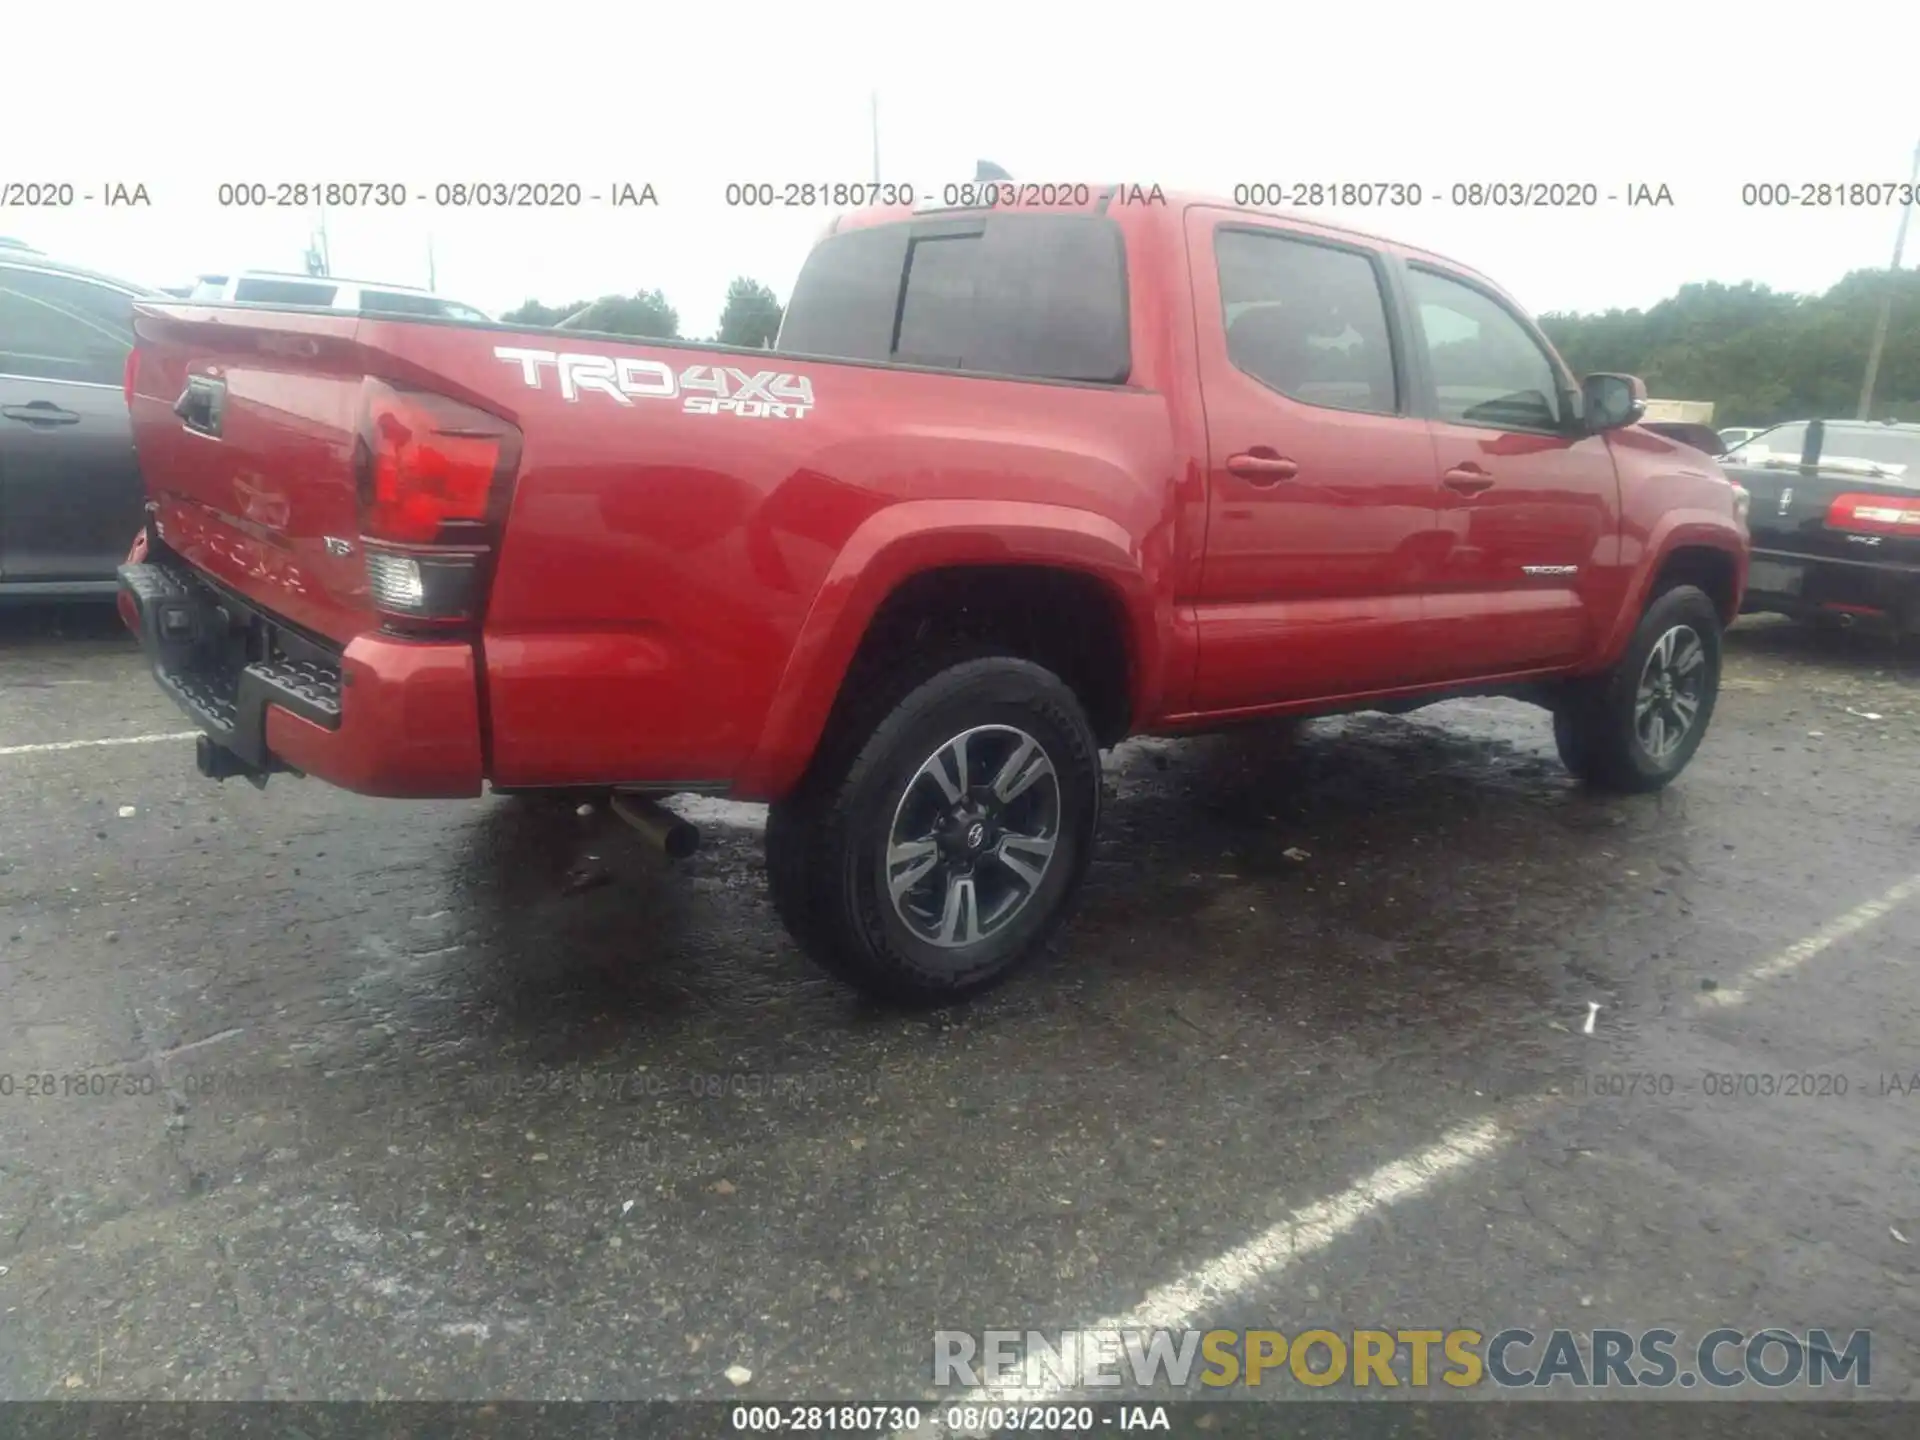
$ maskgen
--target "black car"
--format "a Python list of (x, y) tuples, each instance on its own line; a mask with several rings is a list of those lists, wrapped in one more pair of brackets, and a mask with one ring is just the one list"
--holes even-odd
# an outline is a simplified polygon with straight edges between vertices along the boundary
[(115, 573), (143, 519), (144, 492), (131, 438), (124, 392), (125, 364), (133, 343), (132, 306), (153, 293), (137, 285), (54, 261), (16, 244), (0, 245), (0, 600), (34, 597), (111, 596), (118, 592)]
[(1721, 459), (1723, 470), (1750, 493), (1751, 564), (1743, 610), (1832, 621), (1862, 614), (1888, 619), (1900, 631), (1920, 630), (1920, 424), (1816, 420), (1775, 426), (1742, 443)]

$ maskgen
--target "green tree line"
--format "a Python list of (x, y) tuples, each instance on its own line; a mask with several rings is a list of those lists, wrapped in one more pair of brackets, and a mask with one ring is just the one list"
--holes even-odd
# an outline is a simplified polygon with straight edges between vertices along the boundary
[[(530, 299), (501, 318), (511, 324), (574, 329), (641, 338), (681, 339), (679, 314), (659, 288), (627, 295), (609, 295), (555, 307)], [(755, 280), (743, 276), (731, 282), (716, 336), (708, 337), (715, 343), (756, 348), (771, 344), (781, 324), (783, 310), (771, 288)]]
[(1758, 425), (1805, 418), (1849, 418), (1856, 414), (1869, 348), (1883, 298), (1893, 286), (1891, 321), (1875, 387), (1871, 418), (1920, 419), (1920, 271), (1850, 273), (1821, 296), (1777, 292), (1755, 284), (1692, 283), (1646, 310), (1612, 310), (1599, 314), (1548, 313), (1539, 318), (1543, 330), (1577, 374), (1610, 371), (1640, 375), (1656, 398), (1714, 401), (1714, 425)]

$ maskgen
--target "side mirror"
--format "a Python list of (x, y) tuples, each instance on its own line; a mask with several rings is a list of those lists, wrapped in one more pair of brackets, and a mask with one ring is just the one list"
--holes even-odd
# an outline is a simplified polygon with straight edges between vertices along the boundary
[(1593, 373), (1582, 380), (1583, 411), (1589, 432), (1596, 433), (1635, 424), (1646, 414), (1647, 392), (1644, 382), (1636, 376), (1611, 373)]

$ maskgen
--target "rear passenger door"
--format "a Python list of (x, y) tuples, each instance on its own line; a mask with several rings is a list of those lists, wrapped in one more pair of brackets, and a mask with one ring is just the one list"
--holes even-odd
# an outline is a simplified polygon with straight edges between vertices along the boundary
[(1196, 207), (1187, 220), (1209, 454), (1208, 528), (1196, 612), (1199, 646), (1195, 709), (1216, 712), (1365, 694), (1402, 685), (1423, 631), (1423, 599), (1436, 555), (1438, 498), (1432, 437), (1412, 402), (1401, 321), (1386, 260), (1364, 244), (1240, 212)]
[(1411, 260), (1404, 273), (1438, 464), (1442, 545), (1429, 599), (1431, 678), (1460, 681), (1514, 674), (1570, 662), (1586, 651), (1593, 637), (1598, 594), (1617, 560), (1619, 501), (1614, 463), (1607, 436), (1584, 433), (1573, 425), (1572, 382), (1532, 326), (1508, 302), (1480, 281)]
[(83, 278), (28, 266), (0, 265), (0, 583), (111, 582), (141, 522), (144, 498), (123, 392), (124, 366), (131, 344), (132, 293)]

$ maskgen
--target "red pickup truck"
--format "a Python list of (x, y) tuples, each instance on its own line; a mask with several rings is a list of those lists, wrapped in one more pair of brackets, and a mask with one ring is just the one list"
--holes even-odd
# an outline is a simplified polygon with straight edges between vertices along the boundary
[(1738, 491), (1701, 452), (1639, 427), (1645, 390), (1628, 376), (1573, 377), (1520, 308), (1483, 276), (1430, 254), (1328, 225), (1201, 199), (1089, 186), (1054, 205), (860, 212), (839, 218), (806, 260), (774, 351), (281, 308), (143, 303), (126, 386), (151, 519), (122, 576), (122, 606), (162, 685), (204, 730), (199, 768), (216, 777), (295, 771), (379, 797), (471, 796), (483, 789), (614, 792), (630, 818), (661, 815), (648, 795), (703, 791), (772, 802), (766, 837), (772, 898), (802, 948), (847, 981), (901, 1001), (950, 1000), (1001, 978), (1060, 922), (1086, 868), (1101, 798), (1099, 751), (1137, 733), (1186, 734), (1259, 717), (1407, 708), (1462, 694), (1518, 695), (1552, 709), (1560, 755), (1588, 783), (1633, 792), (1666, 785), (1698, 747), (1716, 702), (1722, 627), (1738, 613), (1749, 561)]

